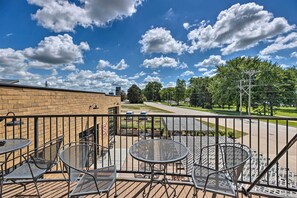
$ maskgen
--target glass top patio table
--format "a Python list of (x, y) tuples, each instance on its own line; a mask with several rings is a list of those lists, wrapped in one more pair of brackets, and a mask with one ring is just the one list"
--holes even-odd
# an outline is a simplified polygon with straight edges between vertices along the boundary
[(129, 150), (131, 156), (136, 159), (144, 162), (158, 164), (165, 164), (175, 162), (183, 159), (188, 155), (189, 151), (184, 145), (180, 143), (173, 140), (163, 139), (152, 139), (148, 140), (143, 140), (136, 143), (131, 146)]
[(12, 152), (18, 150), (27, 146), (31, 144), (31, 140), (25, 139), (8, 139), (4, 140), (0, 140), (1, 144), (3, 141), (5, 142), (4, 145), (0, 146), (0, 155)]

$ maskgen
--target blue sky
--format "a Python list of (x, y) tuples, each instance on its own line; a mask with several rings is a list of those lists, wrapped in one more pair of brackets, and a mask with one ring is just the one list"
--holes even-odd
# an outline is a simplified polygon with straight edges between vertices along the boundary
[(149, 82), (154, 81), (162, 83), (164, 87), (173, 86), (178, 78), (187, 80), (194, 76), (211, 76), (215, 74), (215, 66), (238, 56), (258, 56), (269, 61), (276, 62), (284, 67), (289, 67), (297, 64), (297, 0), (278, 0), (244, 1), (222, 0), (161, 0), (77, 0), (73, 1), (61, 0), (11, 0), (0, 2), (0, 78), (20, 80), (21, 84), (41, 86), (47, 81), (50, 87), (64, 88), (107, 92), (114, 91), (115, 86), (120, 86), (125, 90), (135, 83), (142, 88)]

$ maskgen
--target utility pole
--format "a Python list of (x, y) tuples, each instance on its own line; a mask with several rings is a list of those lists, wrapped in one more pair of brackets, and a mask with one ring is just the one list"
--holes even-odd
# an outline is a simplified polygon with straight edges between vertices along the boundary
[(239, 108), (240, 112), (240, 117), (242, 114), (242, 93), (243, 95), (242, 90), (243, 86), (242, 88), (242, 81), (244, 80), (240, 80), (240, 87), (239, 85), (240, 93), (240, 110)]
[(252, 87), (251, 83), (252, 77), (256, 72), (255, 70), (251, 70), (246, 72), (249, 76), (249, 80), (248, 91), (248, 114), (250, 117), (251, 113), (251, 85)]
[(244, 93), (242, 92), (245, 92), (248, 96), (248, 114), (250, 117), (251, 113), (251, 97), (252, 77), (256, 72), (255, 70), (251, 70), (244, 72), (249, 75), (248, 84), (248, 89), (244, 89), (244, 85), (243, 87), (242, 82), (246, 80), (240, 80), (240, 86), (239, 84), (240, 94), (240, 115), (242, 115), (242, 97)]

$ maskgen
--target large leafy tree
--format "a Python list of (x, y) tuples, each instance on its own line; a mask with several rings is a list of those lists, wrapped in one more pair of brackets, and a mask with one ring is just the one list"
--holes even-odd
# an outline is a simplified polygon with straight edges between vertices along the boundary
[(162, 88), (162, 84), (158, 82), (149, 82), (145, 87), (143, 90), (143, 92), (147, 100), (156, 101), (160, 101), (161, 99), (160, 95), (160, 91)]
[(207, 78), (197, 77), (195, 78), (191, 78), (190, 81), (190, 85), (189, 89), (191, 90), (190, 99), (190, 105), (195, 106), (200, 106), (203, 108), (212, 108), (212, 97), (210, 91), (209, 93), (210, 78), (206, 77)]
[(176, 83), (175, 92), (175, 100), (177, 103), (178, 106), (179, 104), (179, 102), (184, 100), (186, 96), (186, 84), (185, 80), (183, 80), (177, 79)]
[(174, 96), (175, 94), (175, 87), (170, 87), (166, 88), (163, 88), (160, 92), (160, 96), (162, 101), (166, 101), (170, 102)]
[(130, 103), (143, 103), (143, 97), (144, 99), (142, 92), (141, 94), (141, 90), (137, 85), (133, 84), (128, 90), (127, 92), (127, 96), (129, 100)]
[(120, 94), (121, 98), (121, 101), (125, 101), (127, 98), (127, 93), (126, 95), (125, 91), (121, 90)]

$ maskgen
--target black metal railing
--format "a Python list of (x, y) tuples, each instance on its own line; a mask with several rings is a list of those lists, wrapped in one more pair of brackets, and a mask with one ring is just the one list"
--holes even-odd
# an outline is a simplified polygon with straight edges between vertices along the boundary
[[(281, 150), (297, 132), (297, 118), (254, 117), (230, 116), (181, 115), (107, 115), (95, 114), (93, 115), (44, 115), (20, 116), (14, 117), (23, 123), (22, 125), (5, 126), (13, 117), (0, 117), (4, 119), (0, 124), (0, 139), (23, 138), (29, 139), (33, 142), (29, 147), (13, 153), (12, 158), (6, 163), (5, 170), (11, 171), (23, 162), (19, 155), (32, 149), (36, 148), (46, 142), (60, 135), (64, 135), (64, 144), (76, 141), (93, 141), (109, 148), (114, 161), (117, 165), (117, 171), (120, 173), (131, 173), (124, 175), (132, 178), (139, 177), (148, 178), (150, 171), (147, 165), (141, 162), (134, 160), (129, 154), (129, 148), (133, 143), (145, 139), (159, 138), (170, 139), (181, 142), (189, 148), (190, 152), (189, 156), (185, 160), (168, 165), (167, 174), (174, 180), (178, 180), (190, 182), (191, 167), (198, 158), (201, 148), (204, 146), (221, 142), (236, 142), (247, 145), (253, 151), (253, 155), (252, 159), (248, 161), (241, 178), (239, 182), (249, 185)], [(291, 191), (297, 194), (297, 167), (296, 163), (297, 151), (297, 145), (293, 145), (276, 164), (273, 170), (268, 172), (258, 184), (260, 186)], [(208, 156), (215, 159), (215, 168), (219, 167), (218, 151)], [(51, 173), (60, 173), (59, 167), (55, 167)]]

